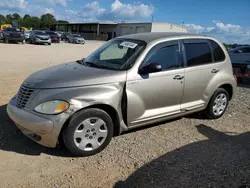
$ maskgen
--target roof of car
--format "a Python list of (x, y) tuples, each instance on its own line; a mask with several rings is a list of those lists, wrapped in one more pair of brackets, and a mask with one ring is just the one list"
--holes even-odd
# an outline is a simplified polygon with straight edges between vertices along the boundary
[(134, 39), (145, 41), (147, 43), (149, 43), (158, 39), (163, 38), (179, 37), (182, 36), (195, 36), (199, 37), (203, 35), (191, 34), (193, 33), (175, 32), (151, 32), (149, 33), (142, 33), (127, 35), (120, 37), (117, 38), (121, 38)]

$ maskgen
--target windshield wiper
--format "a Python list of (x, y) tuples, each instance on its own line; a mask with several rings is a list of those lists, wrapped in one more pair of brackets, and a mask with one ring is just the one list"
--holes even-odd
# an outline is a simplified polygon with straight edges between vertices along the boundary
[(90, 66), (98, 68), (107, 68), (105, 66), (92, 62), (85, 61), (84, 63)]

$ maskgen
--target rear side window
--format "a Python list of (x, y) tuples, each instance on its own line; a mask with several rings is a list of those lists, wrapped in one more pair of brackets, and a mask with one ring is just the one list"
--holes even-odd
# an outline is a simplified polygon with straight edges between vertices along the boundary
[(212, 61), (212, 54), (209, 45), (206, 41), (207, 40), (195, 40), (192, 39), (188, 40), (184, 40), (184, 44), (186, 52), (187, 64), (188, 67), (197, 66), (211, 63)]
[(225, 55), (223, 51), (219, 45), (214, 41), (213, 40), (209, 40), (209, 41), (211, 45), (212, 50), (214, 57), (215, 62), (217, 62), (224, 61), (225, 59)]

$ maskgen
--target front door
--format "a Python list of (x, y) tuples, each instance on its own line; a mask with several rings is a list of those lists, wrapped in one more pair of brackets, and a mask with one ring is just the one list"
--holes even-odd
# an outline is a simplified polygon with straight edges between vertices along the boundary
[(126, 92), (127, 96), (127, 120), (128, 126), (134, 126), (147, 123), (156, 121), (160, 118), (162, 118), (179, 113), (180, 113), (180, 104), (183, 92), (184, 70), (180, 54), (180, 50), (178, 40), (174, 41), (166, 42), (158, 44), (151, 49), (144, 60), (142, 65), (153, 63), (159, 63), (162, 67), (162, 71), (154, 73), (145, 74), (141, 75), (138, 73), (137, 75), (128, 73), (127, 80)]

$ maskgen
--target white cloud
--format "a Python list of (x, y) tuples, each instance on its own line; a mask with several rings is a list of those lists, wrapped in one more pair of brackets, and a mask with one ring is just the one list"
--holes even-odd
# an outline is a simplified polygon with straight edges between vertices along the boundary
[(188, 32), (197, 33), (201, 33), (205, 31), (205, 28), (199, 25), (191, 24), (184, 24), (184, 26), (190, 31)]
[(82, 10), (77, 12), (72, 10), (65, 11), (73, 16), (75, 16), (79, 18), (77, 19), (81, 18), (84, 20), (116, 20), (120, 19), (120, 20), (137, 18), (137, 19), (150, 17), (153, 13), (155, 8), (151, 5), (146, 5), (142, 3), (130, 4), (124, 4), (120, 2), (122, 1), (116, 0), (111, 4), (111, 5), (109, 9), (104, 9), (106, 8), (101, 7), (98, 1), (94, 1), (91, 3), (86, 4), (82, 9)]
[(213, 21), (216, 25), (217, 28), (221, 31), (229, 33), (233, 33), (237, 32), (241, 30), (241, 26), (237, 25), (227, 24), (225, 24), (219, 21)]
[(70, 0), (34, 0), (36, 1), (43, 2), (47, 4), (50, 4), (56, 6), (54, 5), (59, 5), (65, 7), (66, 7), (68, 3)]
[(111, 4), (111, 13), (112, 13), (116, 16), (122, 18), (129, 18), (129, 19), (134, 17), (138, 17), (142, 18), (149, 17), (153, 14), (154, 10), (154, 6), (150, 5), (146, 5), (141, 3), (142, 4), (124, 4), (119, 1), (120, 0), (115, 0), (115, 2)]
[(56, 12), (51, 8), (45, 8), (44, 11), (45, 14), (49, 13), (50, 14), (54, 14)]
[(188, 28), (189, 32), (194, 33), (200, 34), (204, 34), (216, 37), (217, 38), (224, 42), (229, 43), (250, 43), (250, 29), (248, 28), (243, 28), (242, 26), (238, 25), (231, 24), (227, 23), (227, 24), (220, 21), (213, 21), (214, 26), (210, 27), (205, 27), (200, 25), (192, 24), (185, 24), (184, 26)]
[(0, 9), (16, 10), (25, 9), (27, 6), (28, 2), (24, 0), (1, 0), (0, 3)]

